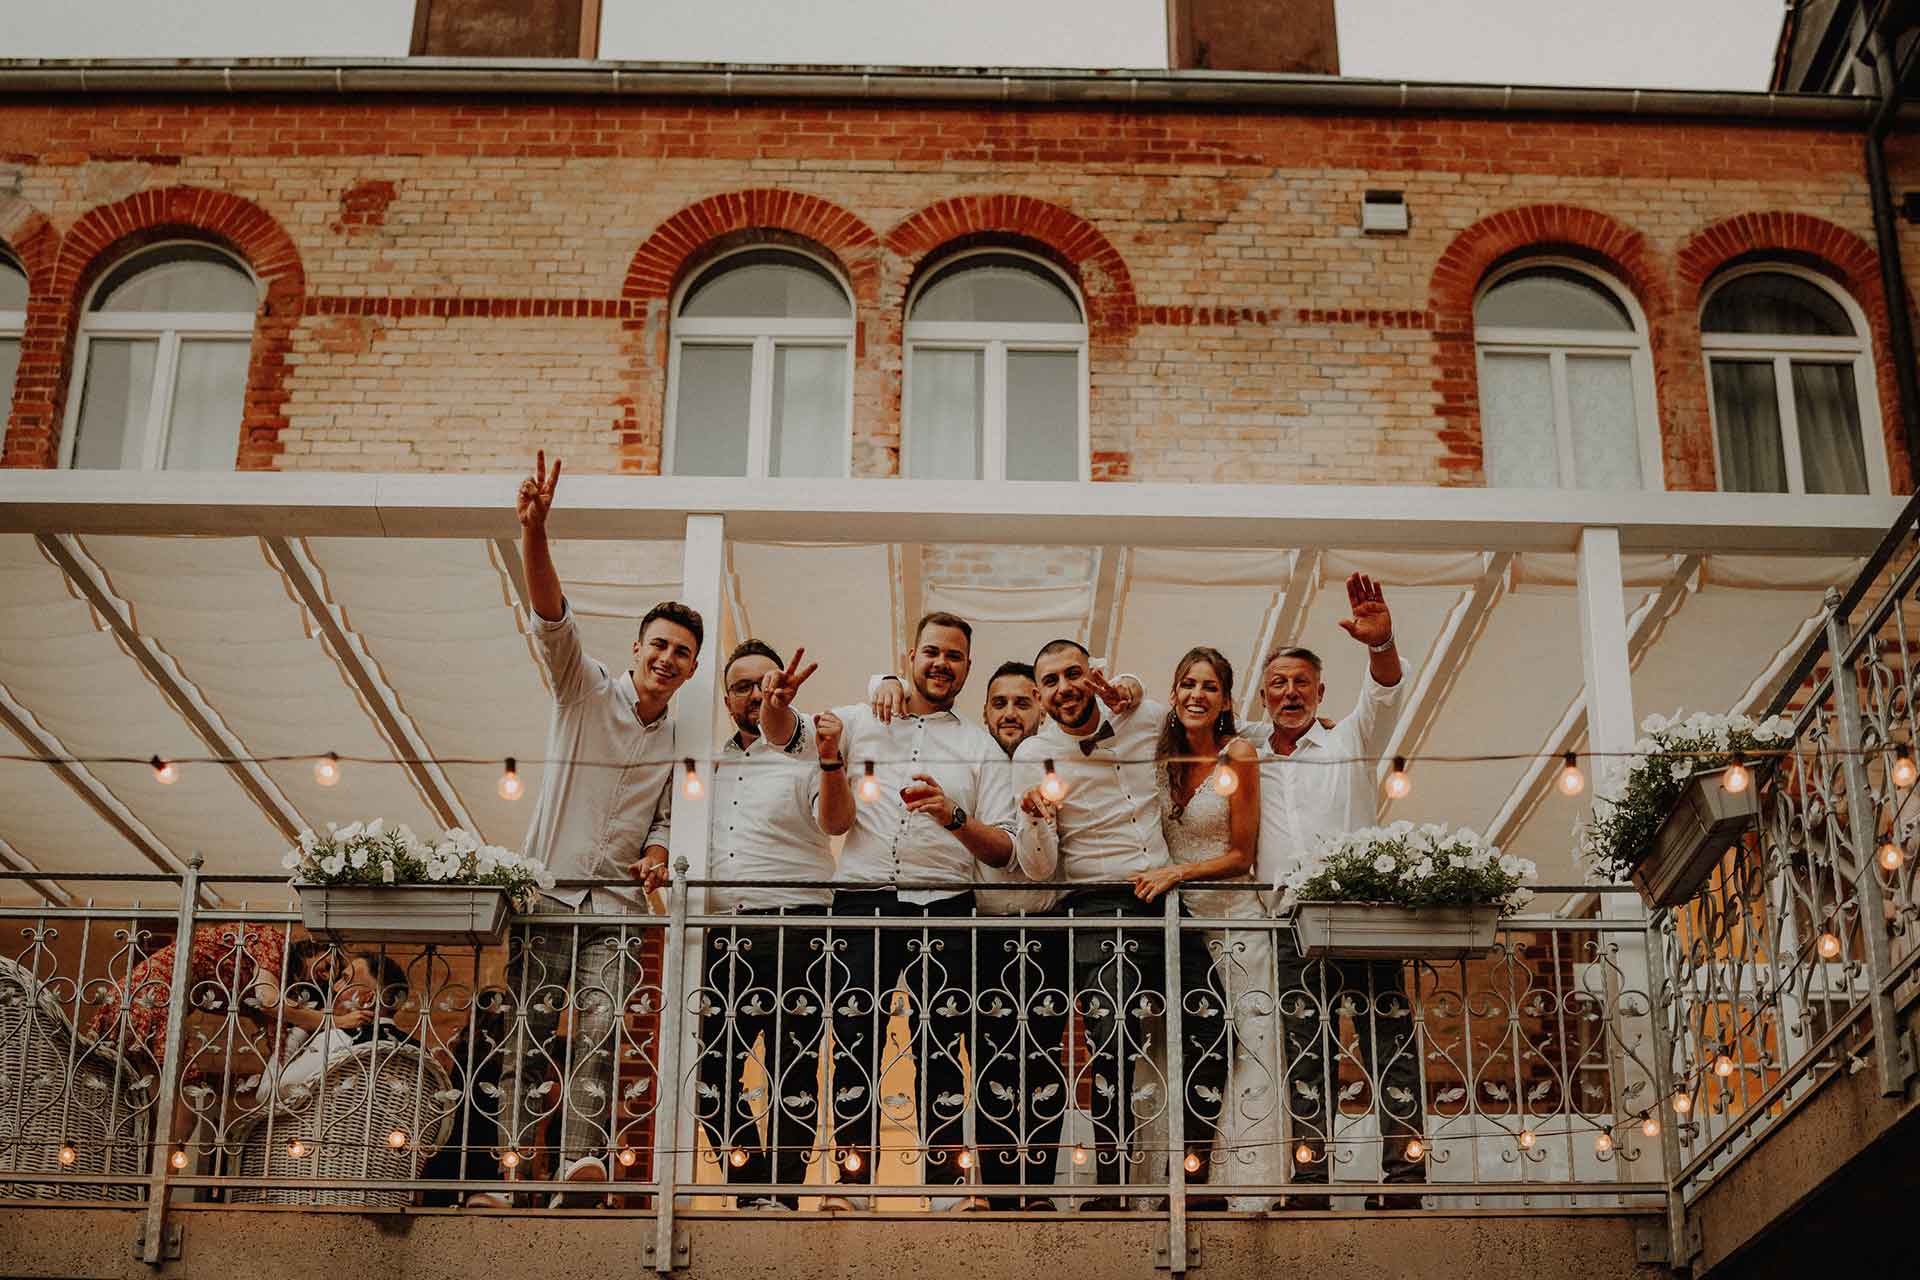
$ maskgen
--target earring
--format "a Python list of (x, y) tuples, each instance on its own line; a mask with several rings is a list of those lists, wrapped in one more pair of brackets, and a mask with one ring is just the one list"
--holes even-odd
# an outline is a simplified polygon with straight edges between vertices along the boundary
[(1216, 718), (1215, 730), (1217, 734), (1230, 734), (1233, 730), (1233, 719), (1232, 712), (1227, 709), (1223, 709)]

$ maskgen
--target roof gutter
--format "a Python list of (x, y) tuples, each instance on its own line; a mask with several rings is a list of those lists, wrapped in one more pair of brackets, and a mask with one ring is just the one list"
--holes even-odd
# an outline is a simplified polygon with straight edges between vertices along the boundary
[(78, 94), (550, 95), (649, 98), (796, 99), (850, 102), (890, 101), (1115, 107), (1140, 106), (1301, 110), (1346, 113), (1594, 115), (1866, 127), (1877, 105), (1870, 98), (1833, 95), (1427, 83), (1243, 72), (1005, 68), (836, 67), (649, 63), (570, 60), (419, 59), (67, 60), (0, 60), (0, 96)]

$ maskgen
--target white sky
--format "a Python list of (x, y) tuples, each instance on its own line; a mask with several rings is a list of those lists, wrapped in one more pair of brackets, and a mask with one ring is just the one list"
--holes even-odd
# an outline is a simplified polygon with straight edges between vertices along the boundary
[[(1343, 0), (1338, 11), (1343, 69), (1347, 75), (1440, 81), (1764, 89), (1784, 0)], [(611, 59), (967, 66), (1158, 67), (1165, 62), (1164, 0), (697, 0), (604, 0), (602, 54)], [(407, 51), (415, 0), (0, 0), (0, 56), (26, 58), (309, 56), (401, 56)]]

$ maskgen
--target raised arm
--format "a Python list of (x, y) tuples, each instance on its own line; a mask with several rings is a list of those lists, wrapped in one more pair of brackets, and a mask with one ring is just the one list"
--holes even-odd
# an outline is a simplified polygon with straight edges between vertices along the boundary
[(521, 549), (529, 601), (536, 616), (548, 622), (556, 622), (562, 618), (565, 606), (561, 584), (550, 554), (546, 533), (546, 520), (553, 501), (563, 463), (557, 457), (549, 473), (542, 450), (537, 453), (536, 473), (522, 480), (516, 500), (516, 513), (522, 530)]
[(762, 701), (759, 717), (760, 734), (765, 740), (780, 748), (791, 742), (798, 725), (798, 716), (791, 705), (801, 686), (818, 668), (818, 663), (801, 665), (805, 652), (804, 648), (795, 649), (792, 659), (784, 669), (768, 672), (761, 682)]
[(844, 723), (836, 713), (827, 710), (815, 717), (815, 741), (820, 778), (818, 819), (823, 830), (830, 836), (842, 836), (852, 829), (855, 819), (855, 803), (846, 768), (846, 737)]

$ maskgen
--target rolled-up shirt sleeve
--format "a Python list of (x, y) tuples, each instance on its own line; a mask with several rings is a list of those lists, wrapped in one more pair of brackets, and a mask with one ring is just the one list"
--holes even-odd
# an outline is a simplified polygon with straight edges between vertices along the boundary
[(563, 705), (579, 701), (606, 679), (606, 669), (595, 660), (585, 655), (570, 603), (563, 600), (563, 610), (560, 619), (549, 621), (529, 612), (534, 639), (552, 679), (555, 701)]
[(1013, 838), (1018, 838), (1020, 825), (1018, 809), (1014, 799), (1013, 782), (1013, 766), (1007, 762), (997, 746), (992, 747), (994, 758), (982, 761), (976, 776), (974, 817), (984, 824), (998, 828)]
[(671, 827), (674, 787), (674, 773), (670, 771), (657, 800), (652, 821), (642, 848), (657, 846), (671, 849)]
[(1371, 759), (1385, 750), (1394, 730), (1408, 684), (1403, 663), (1400, 679), (1392, 686), (1382, 686), (1374, 679), (1370, 665), (1364, 669), (1361, 688), (1352, 716), (1361, 753)]
[(1032, 880), (1043, 882), (1055, 879), (1059, 864), (1058, 834), (1055, 823), (1030, 817), (1019, 804), (1019, 798), (1041, 783), (1045, 777), (1044, 746), (1036, 740), (1030, 739), (1017, 747), (1009, 773), (1013, 802), (1019, 825), (1015, 838), (1015, 857), (1022, 872)]

